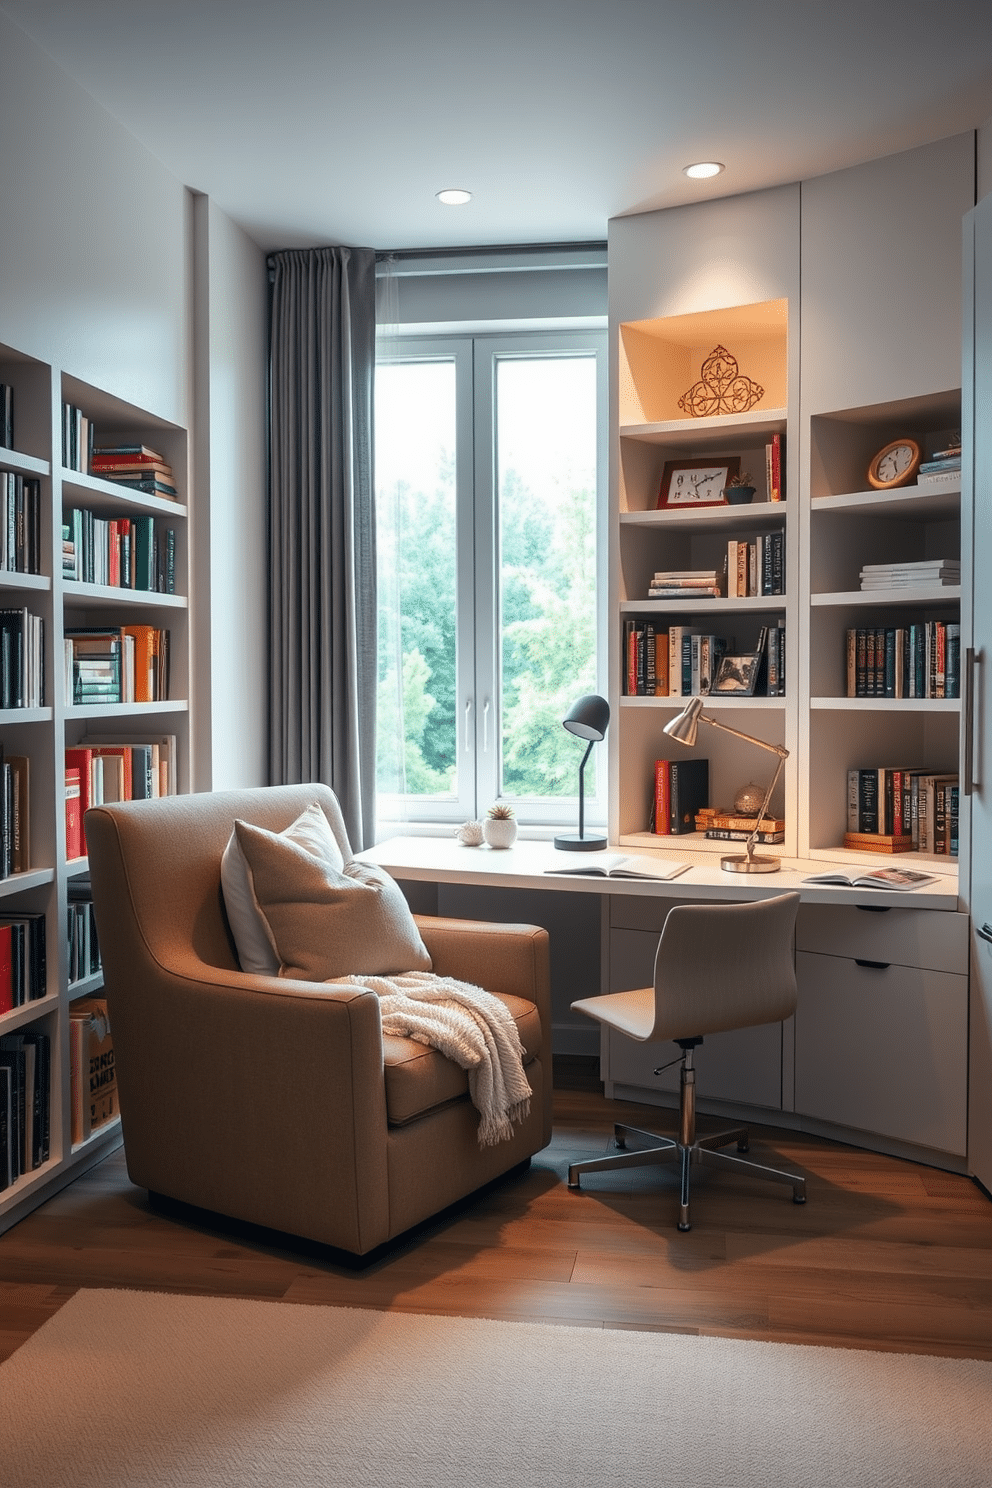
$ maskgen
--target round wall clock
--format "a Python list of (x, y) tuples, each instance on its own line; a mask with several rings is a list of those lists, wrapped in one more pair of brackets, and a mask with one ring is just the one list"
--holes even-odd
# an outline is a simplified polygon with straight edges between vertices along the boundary
[(887, 444), (873, 457), (868, 470), (868, 480), (873, 488), (886, 490), (907, 484), (915, 478), (921, 459), (921, 448), (913, 438), (903, 437)]

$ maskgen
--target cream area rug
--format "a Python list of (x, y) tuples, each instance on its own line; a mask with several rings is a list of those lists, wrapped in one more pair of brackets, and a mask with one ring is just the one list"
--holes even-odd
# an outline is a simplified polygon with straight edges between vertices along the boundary
[(992, 1363), (646, 1333), (120, 1291), (79, 1292), (0, 1368), (0, 1482), (7, 1488), (367, 1488), (682, 1488), (987, 1488), (992, 1480)]

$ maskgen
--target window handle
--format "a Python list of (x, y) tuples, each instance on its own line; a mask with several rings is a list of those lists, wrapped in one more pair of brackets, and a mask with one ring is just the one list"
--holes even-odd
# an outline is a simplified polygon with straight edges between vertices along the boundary
[(470, 752), (471, 748), (471, 716), (473, 704), (473, 698), (468, 698), (465, 703), (464, 718), (465, 719), (464, 748), (465, 752)]
[(488, 752), (489, 744), (489, 727), (490, 699), (486, 698), (483, 709), (483, 752)]
[(976, 935), (984, 940), (988, 942), (992, 942), (992, 926), (986, 921), (980, 928), (976, 928)]

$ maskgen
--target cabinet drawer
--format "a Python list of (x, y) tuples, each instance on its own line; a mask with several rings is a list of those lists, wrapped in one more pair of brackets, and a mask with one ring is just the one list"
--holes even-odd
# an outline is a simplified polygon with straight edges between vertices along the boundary
[(969, 916), (959, 913), (882, 907), (866, 909), (849, 906), (801, 905), (797, 923), (797, 950), (837, 956), (839, 952), (847, 957), (967, 975), (969, 963)]
[[(697, 1073), (696, 1094), (698, 1101), (716, 1100), (780, 1110), (782, 1103), (782, 1023), (706, 1035), (704, 1042), (694, 1050), (694, 1062)], [(615, 1083), (650, 1090), (679, 1092), (679, 1067), (676, 1063), (656, 1077), (653, 1070), (680, 1057), (681, 1051), (674, 1042), (640, 1043), (606, 1028), (604, 1032), (604, 1078)]]
[[(795, 1108), (801, 1114), (940, 1151), (966, 1154), (968, 978), (954, 973), (891, 964), (886, 970), (862, 967), (849, 958), (800, 951), (797, 956), (799, 999), (795, 1022)], [(958, 918), (933, 912), (926, 919)]]

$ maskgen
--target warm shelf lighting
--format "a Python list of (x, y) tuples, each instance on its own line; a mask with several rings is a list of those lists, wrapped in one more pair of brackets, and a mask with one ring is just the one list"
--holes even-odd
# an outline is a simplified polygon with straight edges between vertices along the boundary
[(706, 179), (717, 175), (725, 169), (724, 164), (717, 162), (702, 162), (689, 165), (683, 168), (683, 173), (693, 179)]
[(436, 193), (437, 198), (442, 204), (454, 206), (467, 204), (472, 198), (472, 192), (459, 188), (447, 188)]

